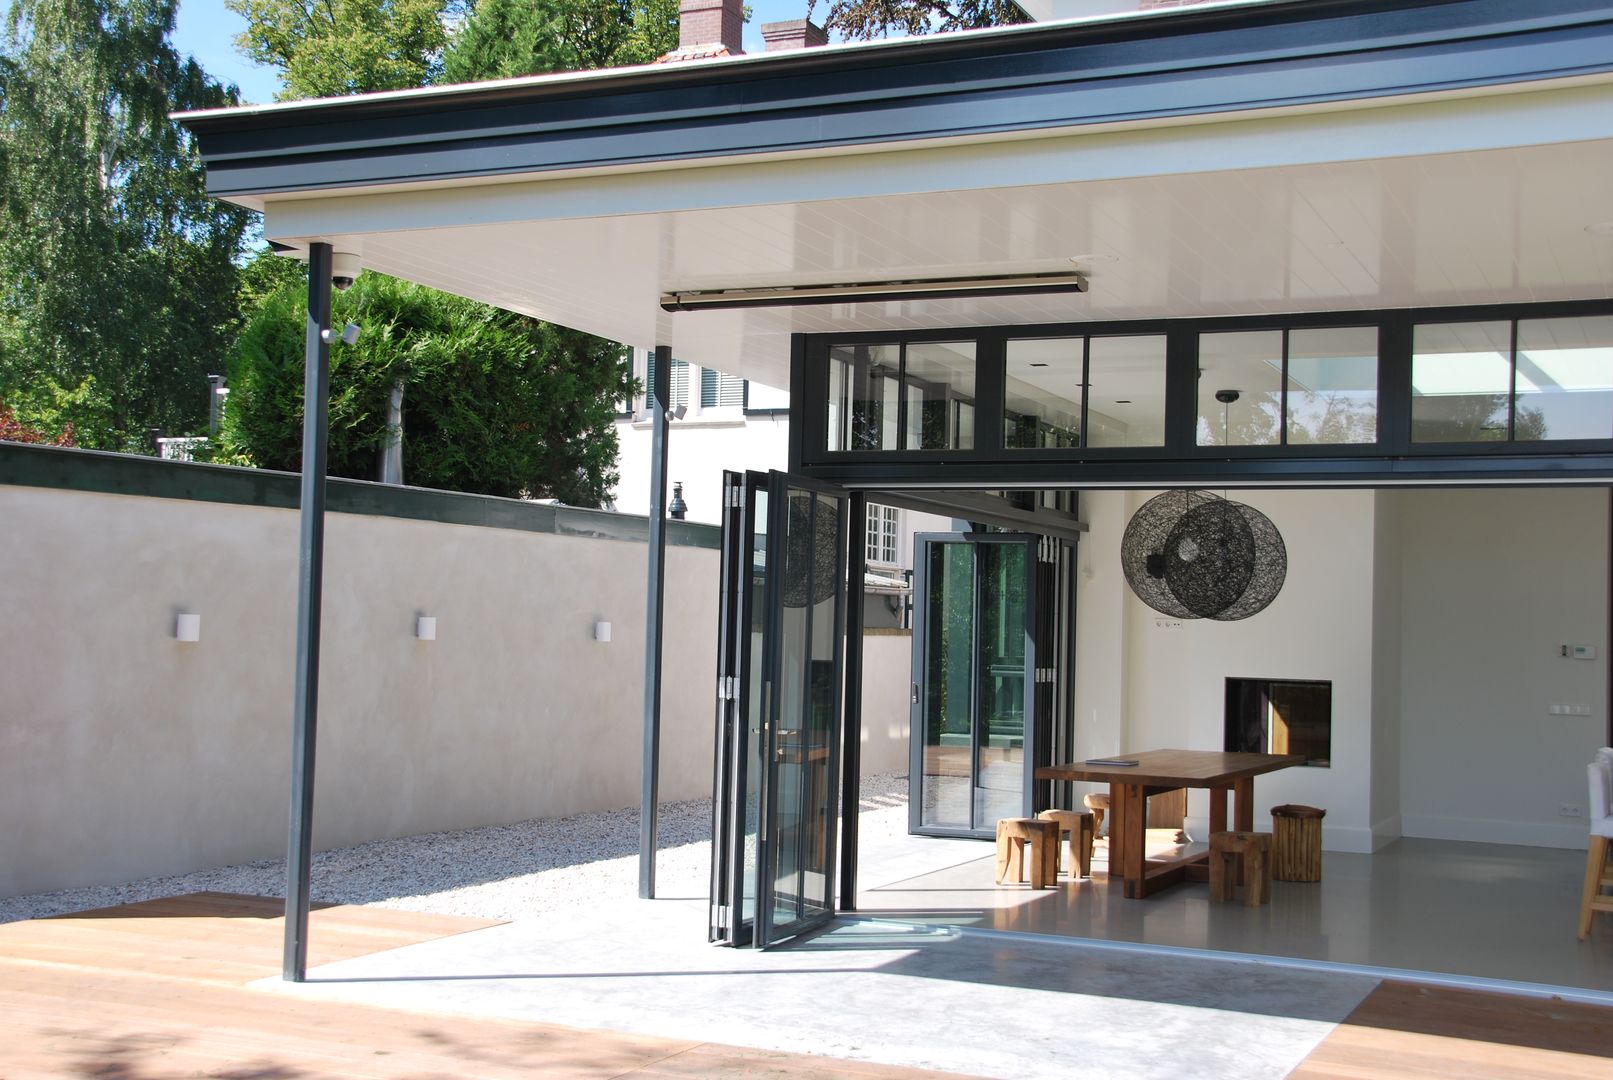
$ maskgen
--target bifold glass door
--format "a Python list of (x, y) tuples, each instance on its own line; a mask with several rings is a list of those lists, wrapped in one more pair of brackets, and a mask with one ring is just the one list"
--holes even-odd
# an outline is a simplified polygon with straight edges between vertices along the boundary
[(1036, 538), (1019, 534), (919, 534), (915, 539), (916, 560), (910, 780), (910, 831), (953, 836), (991, 836), (998, 818), (1025, 815), (1031, 811), (1035, 708), (1035, 602)]
[(718, 669), (710, 939), (731, 944), (766, 946), (815, 928), (833, 915), (841, 719), (847, 499), (842, 491), (779, 473), (728, 473), (725, 479)]

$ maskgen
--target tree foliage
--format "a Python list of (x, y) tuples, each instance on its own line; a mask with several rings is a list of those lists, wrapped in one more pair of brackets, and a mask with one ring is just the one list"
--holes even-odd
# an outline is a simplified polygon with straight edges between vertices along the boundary
[[(615, 402), (630, 393), (631, 376), (623, 348), (600, 339), (379, 274), (367, 273), (333, 302), (333, 323), (353, 320), (364, 327), (357, 345), (334, 347), (331, 362), (329, 474), (372, 480), (386, 436), (388, 397), (394, 383), (403, 382), (405, 475), (410, 484), (512, 497), (552, 497), (574, 505), (601, 506), (616, 481)], [(306, 289), (296, 281), (271, 292), (244, 330), (230, 373), (231, 392), (221, 432), (224, 458), (240, 463), (295, 471), (300, 469)]]
[(279, 68), (282, 100), (339, 96), (362, 92), (418, 87), (432, 81), (440, 71), (441, 56), (448, 43), (447, 25), (461, 10), (460, 0), (226, 0), (226, 7), (247, 20), (249, 28), (236, 38), (237, 48), (256, 63)]
[(570, 70), (592, 69), (647, 63), (678, 46), (678, 0), (477, 0), (443, 59), (443, 79), (449, 82), (467, 82)]
[(0, 403), (0, 441), (7, 441), (32, 444), (44, 444), (74, 447), (76, 443), (70, 423), (59, 433), (52, 435), (17, 421), (12, 411)]
[(178, 56), (169, 41), (178, 0), (12, 0), (0, 46), (0, 393), (23, 422), (52, 433), (72, 427), (81, 446), (122, 450), (140, 441), (146, 428), (192, 429), (206, 418), (206, 374), (225, 354), (235, 325), (235, 259), (250, 219), (247, 211), (207, 198), (201, 166), (184, 131), (167, 117), (170, 111), (234, 104), (237, 94), (208, 77), (194, 61)]
[[(1025, 23), (1032, 20), (1013, 0), (830, 0), (824, 28), (849, 40), (868, 40), (893, 36), (914, 36)], [(807, 7), (809, 18), (816, 0)]]

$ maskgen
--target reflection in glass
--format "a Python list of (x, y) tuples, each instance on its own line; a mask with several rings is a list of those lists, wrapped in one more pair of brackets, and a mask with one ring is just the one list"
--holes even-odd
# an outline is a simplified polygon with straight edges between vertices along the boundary
[(923, 734), (921, 825), (966, 829), (970, 827), (970, 760), (972, 711), (974, 596), (974, 545), (959, 542), (927, 544), (926, 595), (922, 600), (926, 647)]
[(1166, 342), (1164, 335), (1093, 337), (1089, 341), (1087, 429), (1086, 444), (1093, 447), (1158, 447), (1164, 445)]
[(1232, 446), (1275, 445), (1280, 443), (1283, 336), (1280, 330), (1202, 333), (1199, 337), (1199, 360), (1197, 444), (1201, 446)]
[(1069, 448), (1081, 445), (1080, 434), (1084, 338), (1014, 339), (1006, 344), (1004, 402), (1004, 443), (1008, 449), (1043, 448)]
[(1023, 544), (975, 544), (980, 564), (978, 610), (977, 782), (974, 792), (975, 827), (984, 828), (1002, 817), (1017, 816), (1023, 809), (1024, 794), (1027, 604), (1027, 563), (1029, 548)]
[(1416, 325), (1414, 329), (1412, 372), (1412, 440), (1419, 443), (1498, 441), (1507, 439), (1511, 382), (1511, 322), (1504, 321)]
[(829, 400), (827, 406), (828, 450), (896, 450), (898, 443), (899, 347), (894, 345), (833, 346), (829, 356)]
[(1337, 327), (1291, 330), (1289, 334), (1287, 368), (1287, 442), (1291, 444), (1360, 444), (1376, 442), (1378, 332), (1376, 327)]
[[(908, 391), (905, 449), (969, 449), (973, 447), (972, 411), (975, 392), (976, 347), (973, 341), (945, 343), (911, 343), (907, 347), (903, 380)], [(962, 423), (961, 407), (966, 404), (970, 409), (967, 427)]]
[(839, 545), (837, 499), (791, 489), (783, 554), (782, 605), (777, 612), (780, 642), (776, 692), (779, 704), (774, 726), (776, 816), (773, 923), (774, 929), (827, 912), (830, 900), (828, 895), (832, 788), (832, 747), (836, 702), (835, 660), (837, 591), (834, 582), (821, 580), (826, 572), (832, 579)]
[(1517, 329), (1516, 411), (1515, 438), (1519, 440), (1613, 439), (1613, 316), (1520, 320)]

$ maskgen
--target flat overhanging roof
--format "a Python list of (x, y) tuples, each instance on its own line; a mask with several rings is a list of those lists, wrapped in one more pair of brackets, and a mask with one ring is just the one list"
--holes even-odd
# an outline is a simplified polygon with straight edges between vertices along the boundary
[[(1613, 7), (1583, 0), (1415, 2), (1316, 0), (1189, 9), (1155, 17), (1071, 23), (743, 58), (189, 115), (217, 195), (264, 210), (267, 237), (297, 247), (322, 238), (361, 255), (366, 266), (638, 345), (671, 344), (682, 357), (780, 386), (786, 380), (789, 334), (1605, 297), (1613, 291), (1613, 240), (1585, 228), (1613, 217)], [(1093, 281), (1085, 296), (931, 301), (669, 314), (657, 304), (663, 292), (944, 276), (975, 277), (1070, 270), (1072, 256)]]

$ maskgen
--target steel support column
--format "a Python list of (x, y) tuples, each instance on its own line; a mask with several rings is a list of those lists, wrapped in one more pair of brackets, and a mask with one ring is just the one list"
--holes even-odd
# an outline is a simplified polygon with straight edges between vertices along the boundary
[(650, 503), (648, 521), (643, 757), (642, 761), (639, 870), (639, 898), (654, 899), (658, 821), (658, 782), (660, 737), (665, 554), (665, 522), (667, 489), (671, 348), (659, 345), (654, 352), (654, 368), (647, 394), (652, 430)]
[(862, 677), (863, 661), (864, 583), (867, 555), (867, 497), (862, 491), (851, 492), (849, 504), (846, 616), (846, 645), (844, 654), (843, 761), (840, 890), (840, 911), (857, 911), (858, 830), (860, 802), (860, 773)]
[(300, 549), (298, 569), (298, 619), (295, 668), (295, 688), (283, 973), (283, 979), (300, 983), (306, 977), (317, 718), (324, 527), (330, 345), (324, 334), (330, 323), (332, 251), (330, 244), (312, 243), (308, 256), (308, 307), (305, 354), (304, 430), (300, 503)]

